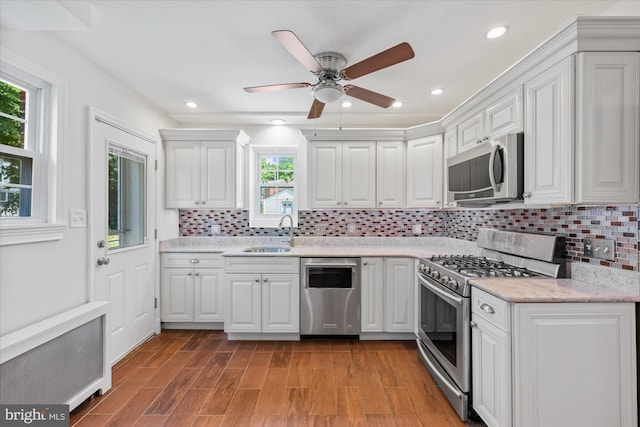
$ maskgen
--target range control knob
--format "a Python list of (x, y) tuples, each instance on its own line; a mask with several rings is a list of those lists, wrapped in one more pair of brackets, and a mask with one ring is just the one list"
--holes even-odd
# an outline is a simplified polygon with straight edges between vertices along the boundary
[(457, 289), (459, 286), (458, 282), (452, 279), (450, 280), (449, 280), (447, 284), (450, 288), (455, 289)]
[(431, 277), (435, 279), (439, 279), (440, 277), (440, 273), (437, 271), (432, 271)]

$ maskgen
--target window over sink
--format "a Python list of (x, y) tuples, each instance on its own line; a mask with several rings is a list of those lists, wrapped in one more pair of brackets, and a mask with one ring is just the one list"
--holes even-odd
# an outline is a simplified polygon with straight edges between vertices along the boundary
[(298, 197), (297, 180), (297, 152), (295, 148), (287, 147), (252, 147), (252, 177), (250, 211), (250, 227), (266, 227), (273, 228), (277, 227), (283, 215), (291, 215), (294, 219), (294, 226), (297, 226)]

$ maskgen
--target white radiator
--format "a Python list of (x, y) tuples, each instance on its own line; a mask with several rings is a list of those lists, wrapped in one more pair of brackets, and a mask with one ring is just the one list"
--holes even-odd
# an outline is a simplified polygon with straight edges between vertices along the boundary
[(91, 302), (44, 320), (15, 332), (0, 337), (0, 404), (68, 404), (72, 410), (97, 391), (103, 393), (111, 388), (111, 367), (109, 361), (108, 336), (109, 330), (107, 311), (109, 306), (107, 302)]

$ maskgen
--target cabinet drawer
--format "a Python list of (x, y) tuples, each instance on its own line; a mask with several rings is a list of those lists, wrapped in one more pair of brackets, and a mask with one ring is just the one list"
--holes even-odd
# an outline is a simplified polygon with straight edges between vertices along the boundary
[(161, 254), (161, 263), (162, 267), (216, 267), (220, 268), (224, 267), (224, 261), (221, 253), (216, 253), (198, 252), (196, 253), (165, 253)]
[(510, 334), (510, 306), (508, 302), (492, 295), (475, 287), (472, 287), (471, 299), (473, 315), (482, 318), (506, 332)]
[(279, 273), (299, 273), (299, 257), (265, 256), (245, 257), (229, 256), (225, 258), (225, 273), (268, 273), (272, 272)]

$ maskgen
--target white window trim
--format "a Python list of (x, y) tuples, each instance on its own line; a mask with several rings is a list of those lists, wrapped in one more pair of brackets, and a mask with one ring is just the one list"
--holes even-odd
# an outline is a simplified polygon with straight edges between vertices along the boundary
[[(250, 148), (250, 177), (249, 192), (250, 196), (249, 207), (249, 226), (252, 228), (278, 228), (282, 216), (267, 216), (259, 214), (259, 207), (260, 189), (258, 171), (260, 171), (260, 156), (267, 154), (269, 155), (290, 156), (294, 157), (295, 184), (294, 185), (294, 207), (292, 215), (294, 228), (298, 226), (298, 211), (300, 210), (299, 173), (300, 169), (298, 151), (297, 147), (289, 146), (278, 146), (252, 145)], [(287, 220), (285, 226), (290, 226)]]
[(39, 164), (34, 163), (33, 192), (33, 203), (32, 216), (27, 218), (0, 218), (0, 246), (61, 240), (69, 225), (61, 220), (63, 213), (61, 183), (63, 169), (60, 142), (64, 140), (63, 133), (62, 116), (66, 103), (66, 85), (59, 78), (4, 48), (0, 57), (0, 67), (10, 80), (21, 81), (33, 86), (41, 86), (38, 104), (30, 113), (37, 114), (41, 126), (29, 130), (36, 133), (36, 147), (31, 147), (38, 152), (35, 159)]

